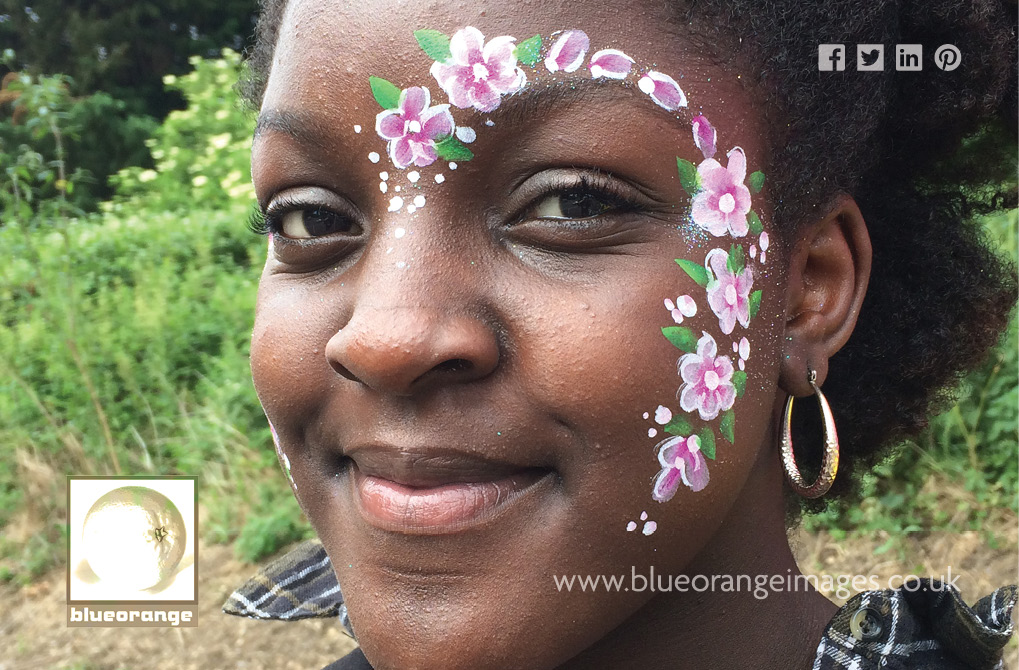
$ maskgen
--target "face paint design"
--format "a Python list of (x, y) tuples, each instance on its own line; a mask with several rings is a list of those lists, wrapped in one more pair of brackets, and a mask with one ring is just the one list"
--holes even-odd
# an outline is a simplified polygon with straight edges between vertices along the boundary
[(291, 470), (289, 458), (283, 450), (276, 430), (272, 423), (267, 419), (273, 441), (279, 461), (289, 481), (295, 492), (297, 491), (297, 487), (291, 474)]
[[(486, 41), (482, 31), (468, 25), (449, 37), (437, 30), (418, 30), (413, 34), (424, 53), (434, 61), (428, 70), (449, 102), (432, 105), (431, 91), (423, 85), (401, 89), (381, 77), (368, 78), (373, 95), (383, 110), (376, 117), (375, 131), (387, 144), (387, 154), (396, 169), (423, 168), (443, 159), (453, 171), (458, 161), (470, 161), (475, 154), (466, 146), (478, 138), (475, 129), (457, 125), (451, 107), (489, 113), (498, 109), (503, 97), (523, 90), (529, 78), (524, 68), (537, 68), (540, 62), (549, 73), (572, 73), (580, 70), (591, 47), (589, 36), (579, 29), (556, 32), (542, 60), (542, 38), (540, 34), (518, 43), (513, 36), (499, 36)], [(733, 357), (721, 353), (717, 338), (704, 330), (699, 336), (681, 323), (699, 313), (695, 296), (681, 295), (663, 302), (674, 325), (660, 328), (667, 340), (683, 352), (676, 364), (681, 383), (676, 395), (680, 409), (705, 423), (696, 433), (689, 422), (664, 405), (658, 405), (647, 437), (657, 438), (660, 430), (669, 436), (654, 446), (660, 469), (652, 484), (652, 499), (663, 503), (673, 498), (682, 484), (696, 493), (710, 482), (707, 461), (716, 459), (716, 420), (719, 435), (732, 445), (735, 438), (735, 403), (745, 393), (750, 343), (746, 337), (731, 341)], [(676, 157), (680, 183), (691, 199), (690, 221), (714, 238), (760, 236), (749, 252), (749, 261), (764, 264), (769, 241), (759, 216), (752, 210), (752, 195), (761, 191), (765, 175), (760, 171), (747, 175), (747, 159), (742, 147), (734, 147), (725, 154), (725, 166), (716, 158), (718, 134), (703, 113), (691, 119), (692, 140), (704, 159), (698, 164)], [(720, 335), (732, 336), (738, 326), (746, 330), (760, 307), (762, 290), (753, 290), (755, 274), (740, 243), (711, 249), (702, 263), (682, 258), (674, 260), (687, 275), (704, 290), (707, 306), (718, 320)], [(637, 88), (663, 109), (674, 112), (688, 105), (687, 96), (674, 78), (663, 72), (640, 68), (634, 59), (617, 49), (601, 49), (590, 56), (588, 67), (591, 77), (626, 81), (637, 68)], [(387, 211), (413, 213), (425, 204), (425, 196), (392, 195)], [(643, 536), (651, 535), (658, 526), (642, 512)], [(401, 190), (388, 182), (389, 173), (381, 172), (380, 192)], [(419, 188), (420, 172), (407, 172), (409, 186)], [(434, 184), (442, 184), (446, 178), (441, 172), (433, 175)], [(639, 524), (630, 520), (625, 530), (634, 532)], [(381, 157), (374, 151), (368, 157), (375, 163)]]

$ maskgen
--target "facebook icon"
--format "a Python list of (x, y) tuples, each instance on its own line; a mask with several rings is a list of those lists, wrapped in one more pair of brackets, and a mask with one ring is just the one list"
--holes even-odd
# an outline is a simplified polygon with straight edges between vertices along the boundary
[(820, 44), (818, 48), (818, 69), (821, 71), (844, 71), (846, 66), (845, 63), (845, 46), (841, 44)]

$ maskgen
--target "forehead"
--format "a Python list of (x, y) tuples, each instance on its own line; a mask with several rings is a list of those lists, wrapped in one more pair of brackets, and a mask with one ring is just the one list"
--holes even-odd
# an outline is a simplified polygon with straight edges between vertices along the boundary
[(464, 26), (476, 26), (488, 38), (510, 34), (519, 41), (539, 34), (547, 43), (554, 32), (580, 28), (590, 37), (592, 49), (621, 49), (640, 63), (668, 72), (692, 92), (709, 83), (714, 98), (730, 96), (741, 88), (735, 76), (712, 64), (716, 59), (713, 46), (700, 40), (691, 25), (678, 25), (667, 5), (661, 2), (582, 2), (510, 0), (443, 2), (363, 2), (307, 0), (290, 0), (282, 20), (263, 108), (291, 107), (296, 101), (332, 104), (351, 112), (364, 105), (368, 111), (376, 111), (365, 79), (370, 75), (383, 77), (401, 87), (428, 84), (430, 59), (420, 50), (413, 31), (428, 28), (450, 35)]

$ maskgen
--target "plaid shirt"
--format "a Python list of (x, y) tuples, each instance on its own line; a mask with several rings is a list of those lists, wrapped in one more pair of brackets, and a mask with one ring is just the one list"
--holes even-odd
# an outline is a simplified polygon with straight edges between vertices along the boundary
[[(827, 626), (817, 650), (812, 670), (903, 670), (911, 667), (932, 670), (993, 670), (1004, 667), (1000, 656), (1013, 631), (1011, 616), (1017, 597), (1016, 586), (1001, 587), (969, 608), (953, 587), (934, 580), (921, 579), (894, 590), (872, 591), (857, 594), (839, 610)], [(258, 619), (291, 620), (315, 617), (336, 617), (353, 637), (353, 633), (339, 586), (326, 552), (318, 541), (309, 541), (266, 566), (230, 596), (222, 608), (226, 613)], [(371, 668), (358, 649), (325, 670)]]

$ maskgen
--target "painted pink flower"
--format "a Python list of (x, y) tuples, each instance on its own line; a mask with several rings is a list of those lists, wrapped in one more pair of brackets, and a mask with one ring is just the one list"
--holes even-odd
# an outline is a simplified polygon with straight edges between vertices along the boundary
[(718, 318), (721, 331), (727, 335), (732, 332), (737, 321), (745, 328), (749, 326), (749, 298), (753, 284), (753, 273), (749, 265), (737, 274), (731, 271), (727, 263), (728, 255), (723, 249), (713, 249), (707, 255), (705, 264), (711, 272), (706, 288), (709, 306)]
[(456, 31), (450, 42), (451, 59), (444, 63), (434, 62), (430, 71), (453, 105), (459, 108), (474, 108), (482, 112), (491, 112), (499, 106), (502, 96), (516, 92), (524, 86), (526, 79), (524, 72), (519, 68), (514, 54), (515, 38), (508, 36), (501, 36), (485, 42), (483, 34), (473, 26)]
[(719, 162), (712, 158), (705, 159), (697, 168), (702, 188), (693, 198), (691, 213), (694, 222), (716, 237), (729, 233), (735, 237), (744, 237), (749, 230), (747, 215), (751, 207), (751, 196), (748, 187), (743, 183), (746, 175), (746, 158), (743, 150), (738, 147), (728, 153), (728, 167), (722, 167)]
[(402, 169), (412, 164), (421, 167), (429, 165), (437, 159), (435, 145), (437, 141), (449, 136), (454, 132), (454, 123), (448, 104), (430, 106), (430, 93), (426, 87), (412, 87), (402, 90), (399, 100), (398, 108), (381, 111), (376, 118), (376, 131), (380, 137), (388, 141), (388, 152), (395, 166)]
[(604, 49), (595, 53), (591, 58), (589, 67), (593, 78), (605, 77), (615, 79), (624, 79), (629, 75), (635, 60), (619, 50), (611, 49)]
[(569, 30), (562, 34), (553, 45), (544, 61), (546, 68), (551, 72), (563, 71), (568, 73), (576, 71), (582, 63), (590, 45), (589, 37), (582, 30)]
[(663, 467), (654, 482), (652, 496), (656, 501), (665, 502), (675, 496), (681, 482), (695, 492), (702, 490), (710, 480), (705, 457), (700, 450), (699, 438), (693, 435), (688, 437), (673, 436), (656, 445), (659, 461)]
[(726, 356), (717, 356), (717, 346), (715, 340), (705, 331), (697, 344), (697, 352), (685, 354), (678, 360), (678, 371), (684, 382), (677, 393), (681, 407), (686, 412), (698, 411), (701, 419), (707, 421), (715, 419), (720, 413), (729, 409), (733, 406), (736, 394), (732, 379), (734, 369), (730, 358)]
[(655, 103), (667, 110), (672, 111), (687, 105), (687, 99), (684, 93), (675, 80), (666, 74), (655, 71), (650, 71), (638, 81), (638, 88), (653, 99)]
[(713, 158), (716, 151), (717, 132), (704, 115), (699, 115), (692, 120), (692, 128), (694, 140), (698, 149), (701, 150), (705, 159)]

